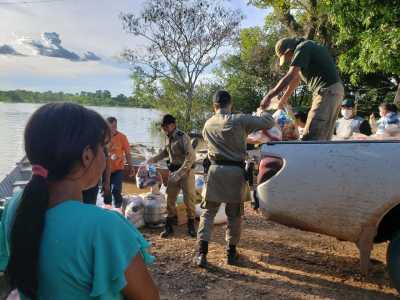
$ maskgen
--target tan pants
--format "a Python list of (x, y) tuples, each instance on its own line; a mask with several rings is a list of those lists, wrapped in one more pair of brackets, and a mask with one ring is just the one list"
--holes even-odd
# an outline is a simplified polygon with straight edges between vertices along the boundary
[[(235, 246), (239, 243), (240, 238), (241, 234), (241, 228), (242, 218), (244, 210), (244, 203), (226, 203), (225, 212), (227, 216), (228, 222), (226, 232), (226, 241), (228, 245)], [(211, 238), (214, 222), (215, 217), (221, 204), (222, 203), (216, 202), (205, 202), (205, 206), (201, 216), (199, 225), (198, 229), (197, 240), (200, 241), (206, 241), (208, 242)]]
[(308, 115), (302, 140), (330, 140), (333, 134), (338, 114), (339, 114), (341, 105), (344, 95), (344, 89), (342, 83), (336, 83), (326, 88), (322, 88), (319, 92), (314, 94), (311, 108)]
[(195, 219), (195, 182), (194, 171), (190, 170), (188, 174), (182, 177), (178, 182), (174, 183), (168, 182), (167, 187), (167, 208), (168, 218), (175, 217), (177, 215), (176, 210), (176, 199), (181, 189), (183, 193), (184, 202), (186, 206), (187, 217), (190, 219)]

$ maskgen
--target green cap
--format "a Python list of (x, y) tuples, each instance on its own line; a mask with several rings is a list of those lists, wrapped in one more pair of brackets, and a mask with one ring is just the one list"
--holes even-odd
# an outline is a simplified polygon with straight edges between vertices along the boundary
[(282, 38), (276, 43), (275, 48), (276, 55), (280, 58), (280, 62), (279, 65), (282, 66), (285, 62), (285, 58), (284, 54), (285, 54), (289, 51), (294, 51), (299, 42), (299, 39), (297, 38)]
[(347, 98), (343, 100), (342, 103), (342, 107), (354, 107), (355, 105), (355, 103), (353, 99)]

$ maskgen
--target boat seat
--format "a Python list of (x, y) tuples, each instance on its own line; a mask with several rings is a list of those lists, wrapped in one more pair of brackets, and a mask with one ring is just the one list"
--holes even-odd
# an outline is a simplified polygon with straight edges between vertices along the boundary
[(18, 187), (23, 187), (27, 185), (29, 181), (30, 180), (21, 180), (19, 181), (15, 181), (13, 184), (13, 188)]
[(30, 179), (32, 175), (32, 170), (30, 166), (25, 166), (27, 167), (22, 167), (20, 170), (20, 178), (21, 176), (20, 180), (26, 181), (24, 180), (30, 180)]

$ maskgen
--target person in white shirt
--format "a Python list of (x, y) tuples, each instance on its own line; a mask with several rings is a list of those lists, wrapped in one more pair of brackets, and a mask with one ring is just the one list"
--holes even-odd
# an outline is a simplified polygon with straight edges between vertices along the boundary
[(335, 131), (337, 138), (344, 139), (349, 139), (355, 133), (360, 133), (366, 135), (371, 135), (371, 128), (367, 120), (363, 119), (363, 118), (356, 115), (356, 111), (355, 104), (354, 100), (350, 98), (345, 98), (342, 102), (341, 109), (341, 113), (342, 117), (337, 120), (336, 124)]

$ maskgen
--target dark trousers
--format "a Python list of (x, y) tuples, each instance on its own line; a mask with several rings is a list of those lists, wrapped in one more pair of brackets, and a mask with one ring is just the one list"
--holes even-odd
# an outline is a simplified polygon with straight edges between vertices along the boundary
[(83, 203), (96, 205), (97, 197), (99, 188), (97, 183), (95, 186), (89, 189), (82, 192), (83, 199)]
[[(116, 208), (120, 208), (122, 204), (123, 200), (121, 193), (122, 191), (122, 185), (123, 179), (124, 173), (123, 175), (123, 170), (119, 170), (112, 173), (111, 172), (110, 181), (111, 186), (110, 188), (112, 195), (114, 198), (114, 205)], [(112, 204), (112, 199), (111, 195), (105, 195), (104, 198), (104, 203), (110, 205)]]

